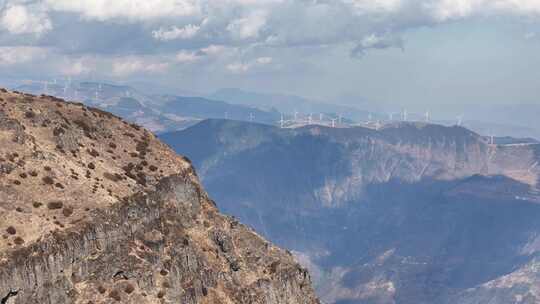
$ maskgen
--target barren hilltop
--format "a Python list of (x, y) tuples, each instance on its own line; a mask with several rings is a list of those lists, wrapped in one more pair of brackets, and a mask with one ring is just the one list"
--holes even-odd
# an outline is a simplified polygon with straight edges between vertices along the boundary
[(189, 160), (177, 155), (148, 131), (136, 125), (130, 124), (111, 114), (76, 103), (68, 103), (53, 97), (28, 95), (1, 89), (0, 94), (0, 254), (0, 300), (1, 304), (28, 303), (263, 303), (309, 304), (318, 302), (313, 292), (308, 272), (300, 267), (290, 254), (272, 245), (233, 218), (221, 215), (202, 187)]

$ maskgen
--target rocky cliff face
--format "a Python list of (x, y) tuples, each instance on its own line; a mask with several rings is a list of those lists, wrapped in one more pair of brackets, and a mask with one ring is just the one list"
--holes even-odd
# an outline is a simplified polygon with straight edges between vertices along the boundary
[(537, 188), (539, 152), (539, 144), (492, 145), (481, 136), (462, 127), (445, 127), (420, 123), (403, 123), (387, 125), (378, 131), (364, 128), (336, 129), (313, 126), (291, 130), (237, 122), (207, 121), (182, 132), (165, 135), (163, 139), (177, 151), (189, 156), (199, 170), (203, 183), (225, 212), (237, 216), (275, 242), (294, 251), (312, 273), (320, 296), (325, 302), (342, 304), (475, 303), (507, 304), (510, 298), (521, 299), (519, 303), (540, 303), (537, 288), (540, 223), (536, 220), (540, 215), (540, 193)]
[(51, 97), (37, 97), (1, 90), (0, 95), (0, 249), (0, 304), (29, 303), (299, 303), (319, 303), (312, 292), (309, 274), (296, 263), (291, 254), (272, 245), (233, 218), (221, 215), (199, 183), (197, 176), (188, 160), (175, 154), (147, 131), (135, 125), (129, 124), (110, 114), (78, 104), (65, 102)]

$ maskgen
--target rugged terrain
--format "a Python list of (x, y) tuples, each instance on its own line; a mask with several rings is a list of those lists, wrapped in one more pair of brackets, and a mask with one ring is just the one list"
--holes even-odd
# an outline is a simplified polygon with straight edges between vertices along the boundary
[(296, 263), (292, 255), (265, 241), (254, 232), (231, 217), (221, 215), (202, 187), (189, 160), (176, 154), (144, 128), (126, 122), (111, 114), (76, 103), (68, 103), (50, 96), (35, 96), (0, 90), (0, 275), (0, 304), (31, 303), (272, 303), (319, 303), (313, 294), (308, 273)]
[(377, 130), (362, 128), (341, 129), (312, 126), (296, 129), (281, 129), (263, 125), (217, 120), (203, 122), (181, 132), (166, 134), (161, 137), (177, 151), (191, 158), (210, 194), (216, 198), (223, 212), (237, 216), (280, 245), (291, 249), (311, 271), (320, 296), (325, 302), (342, 304), (389, 303), (484, 303), (495, 304), (518, 303), (540, 303), (538, 255), (540, 248), (540, 198), (538, 184), (540, 145), (535, 141), (528, 142), (505, 139), (491, 144), (489, 139), (461, 127), (450, 127), (421, 123), (390, 123)]

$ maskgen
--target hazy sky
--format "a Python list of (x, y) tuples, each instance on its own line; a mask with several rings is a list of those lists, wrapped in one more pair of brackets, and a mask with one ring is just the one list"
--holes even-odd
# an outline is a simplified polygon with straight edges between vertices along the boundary
[(0, 78), (41, 79), (70, 76), (76, 79), (105, 79), (118, 82), (133, 81), (153, 82), (199, 92), (209, 92), (222, 87), (237, 87), (256, 91), (291, 93), (321, 99), (352, 103), (363, 100), (404, 105), (424, 105), (460, 103), (540, 103), (537, 97), (540, 86), (540, 0), (247, 0), (0, 0)]

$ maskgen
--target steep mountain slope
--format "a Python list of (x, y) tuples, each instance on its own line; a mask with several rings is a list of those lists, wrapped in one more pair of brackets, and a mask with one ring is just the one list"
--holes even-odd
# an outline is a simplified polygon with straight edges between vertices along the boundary
[[(294, 251), (312, 271), (321, 299), (331, 303), (480, 303), (503, 304), (510, 297), (524, 298), (523, 303), (540, 303), (535, 284), (538, 273), (535, 260), (540, 249), (537, 238), (540, 233), (540, 197), (537, 189), (539, 152), (539, 144), (490, 145), (487, 139), (464, 128), (408, 123), (386, 125), (379, 131), (364, 128), (338, 129), (311, 126), (299, 129), (280, 129), (262, 125), (222, 121), (206, 121), (181, 132), (162, 135), (163, 139), (177, 151), (191, 158), (201, 174), (201, 179), (212, 196), (218, 198), (222, 211), (237, 216), (277, 243)], [(503, 283), (513, 286), (504, 276), (511, 278), (518, 288), (505, 288)]]
[(220, 214), (212, 201), (201, 187), (191, 164), (186, 158), (177, 155), (148, 131), (105, 112), (76, 103), (67, 103), (53, 97), (39, 97), (0, 90), (0, 97), (0, 245), (0, 302), (8, 304), (23, 303), (245, 303), (318, 303), (312, 292), (308, 273), (298, 266), (290, 254), (270, 244), (234, 219)]

